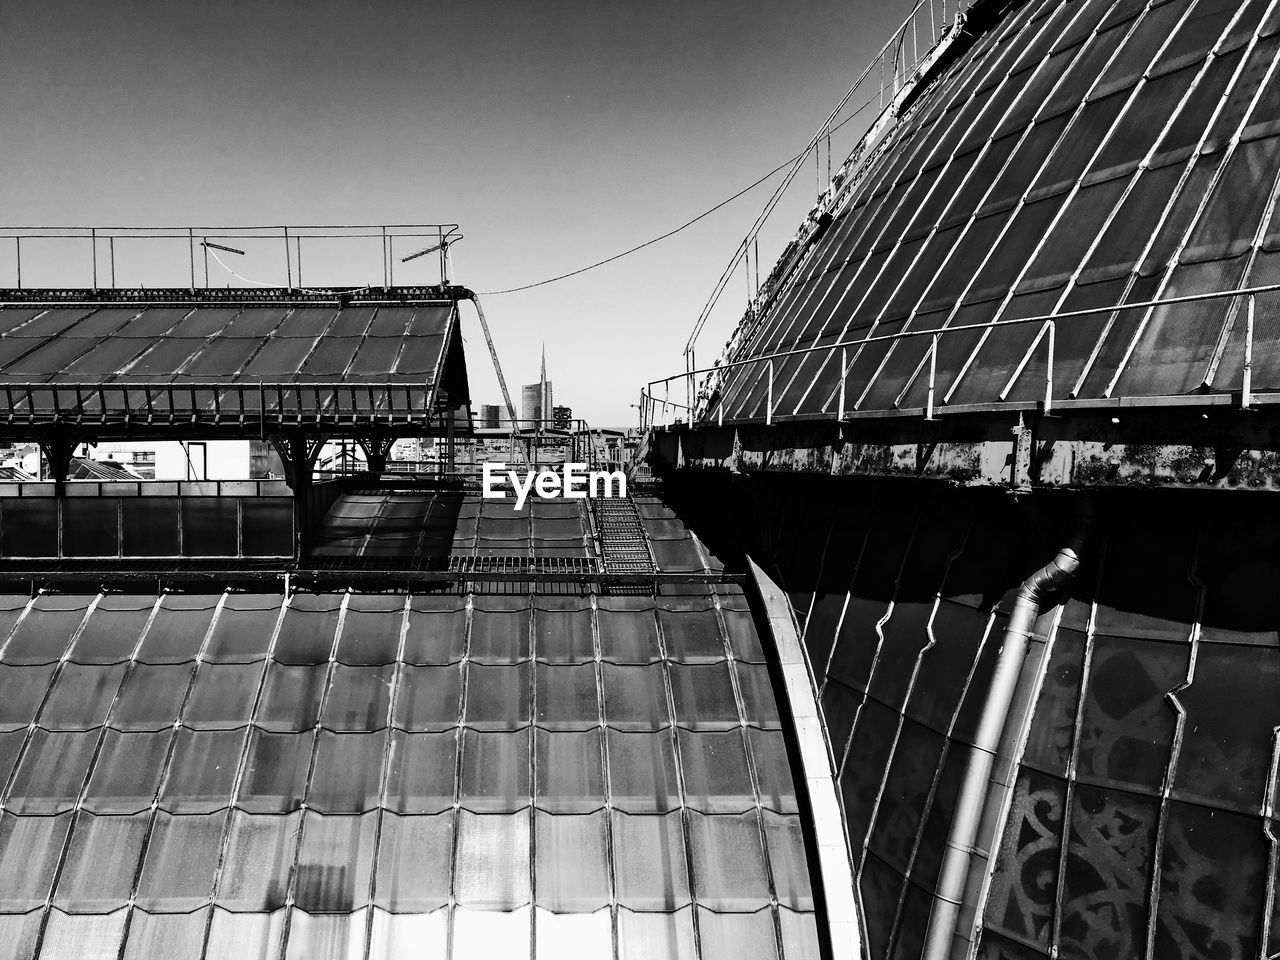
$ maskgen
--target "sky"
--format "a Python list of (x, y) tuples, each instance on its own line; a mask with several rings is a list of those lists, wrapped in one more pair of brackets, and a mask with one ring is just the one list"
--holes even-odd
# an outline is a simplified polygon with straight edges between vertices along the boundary
[[(712, 289), (779, 176), (670, 239), (580, 276), (524, 292), (491, 294), (576, 269), (664, 233), (729, 197), (797, 153), (912, 7), (902, 0), (547, 2), (253, 2), (185, 3), (44, 1), (0, 6), (0, 224), (5, 226), (458, 223), (465, 238), (452, 248), (452, 280), (479, 292), (516, 405), (521, 383), (536, 381), (543, 344), (556, 399), (595, 426), (631, 426), (643, 383), (684, 369), (683, 344)], [(306, 283), (380, 282), (379, 241), (369, 240), (368, 261), (315, 244), (303, 252)], [(86, 286), (89, 253), (54, 243), (24, 247), (25, 282)], [(761, 277), (824, 185), (823, 170), (806, 169), (789, 192), (760, 248)], [(187, 268), (185, 245), (160, 254), (153, 240), (117, 251), (122, 282), (181, 282)], [(501, 399), (474, 313), (462, 308), (474, 403)], [(700, 341), (699, 365), (712, 361), (746, 303), (746, 278), (739, 277)], [(283, 282), (283, 259), (255, 251), (227, 266), (259, 282)], [(397, 282), (429, 281), (434, 257), (397, 268)], [(12, 283), (11, 241), (0, 241), (0, 284)], [(210, 282), (237, 283), (213, 263)]]

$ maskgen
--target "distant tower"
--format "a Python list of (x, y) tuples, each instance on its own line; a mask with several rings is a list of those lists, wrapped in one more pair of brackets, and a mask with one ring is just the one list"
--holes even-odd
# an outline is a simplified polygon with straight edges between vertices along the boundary
[[(545, 357), (545, 343), (542, 352), (540, 379), (538, 383), (522, 386), (522, 402), (521, 417), (522, 421), (540, 421), (552, 418), (553, 403), (552, 383), (547, 379)], [(539, 427), (536, 423), (521, 423), (524, 429)]]

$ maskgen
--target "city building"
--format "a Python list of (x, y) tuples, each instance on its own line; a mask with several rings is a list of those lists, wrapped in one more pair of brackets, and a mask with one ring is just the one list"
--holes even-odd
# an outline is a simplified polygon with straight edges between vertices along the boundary
[[(552, 408), (552, 422), (555, 429), (566, 430), (572, 429), (573, 421), (573, 413), (572, 408), (565, 406), (556, 406)], [(548, 392), (550, 389), (550, 384), (548, 384)]]
[(542, 421), (551, 421), (553, 408), (552, 382), (547, 379), (546, 371), (545, 348), (542, 353), (540, 382), (533, 384), (522, 386), (521, 429), (531, 429), (546, 425)]

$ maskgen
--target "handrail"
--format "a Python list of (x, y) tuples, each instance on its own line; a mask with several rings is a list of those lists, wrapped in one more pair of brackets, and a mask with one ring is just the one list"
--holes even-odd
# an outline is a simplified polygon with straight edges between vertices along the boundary
[[(802, 150), (733, 253), (693, 327), (684, 350), (687, 366), (692, 366), (696, 341), (741, 261), (748, 275), (748, 290), (751, 291), (750, 266), (753, 243), (755, 248), (755, 294), (749, 300), (746, 318), (753, 315), (753, 305), (780, 280), (775, 275), (785, 259), (821, 221), (821, 217), (848, 185), (849, 168), (858, 161), (888, 128), (887, 121), (895, 115), (915, 80), (937, 59), (938, 50), (957, 35), (963, 13), (974, 0), (954, 0), (949, 12), (947, 0), (918, 0), (901, 25), (864, 68), (849, 89)], [(826, 190), (819, 185), (819, 198), (762, 286), (759, 281), (759, 233), (802, 168), (813, 158), (820, 164), (819, 150), (825, 140), (827, 148)], [(878, 107), (877, 118), (853, 146), (849, 154), (833, 176), (830, 163), (831, 135), (853, 116), (836, 125), (836, 119), (864, 84), (877, 84), (876, 90), (854, 113), (874, 104)]]
[[(928, 357), (930, 364), (930, 382), (928, 390), (927, 418), (933, 418), (935, 365), (939, 340), (947, 334), (1037, 323), (1045, 325), (999, 397), (1003, 399), (1025, 366), (1032, 350), (1037, 347), (1041, 336), (1048, 335), (1050, 354), (1046, 375), (1045, 410), (1052, 408), (1052, 353), (1057, 321), (1134, 310), (1147, 310), (1162, 306), (1240, 297), (1247, 298), (1245, 358), (1242, 387), (1244, 407), (1251, 403), (1252, 353), (1256, 296), (1280, 291), (1280, 283), (1225, 290), (1121, 303), (1054, 313), (929, 329), (902, 330), (895, 333), (793, 349), (717, 363), (713, 365), (649, 381), (641, 393), (642, 429), (650, 426), (647, 416), (650, 407), (660, 404), (665, 408), (678, 408), (695, 412), (699, 405), (677, 403), (669, 399), (669, 385), (678, 381), (692, 382), (692, 378), (704, 374), (720, 373), (736, 367), (765, 363), (770, 371), (769, 395), (766, 405), (766, 423), (772, 423), (772, 373), (774, 361), (821, 352), (845, 351), (849, 348), (926, 336), (934, 338)], [(842, 362), (840, 386), (841, 401), (838, 415), (843, 416), (845, 379), (849, 364)], [(654, 395), (654, 386), (665, 386), (668, 395), (660, 399)], [(723, 405), (718, 412), (723, 423)]]
[[(124, 226), (0, 225), (0, 241), (13, 241), (13, 273), (16, 289), (23, 289), (24, 241), (28, 244), (27, 263), (29, 268), (31, 243), (46, 241), (84, 241), (88, 243), (87, 266), (93, 289), (116, 289), (116, 243), (150, 240), (182, 241), (187, 284), (190, 290), (210, 287), (209, 256), (230, 275), (247, 286), (280, 285), (292, 290), (302, 288), (303, 240), (364, 241), (380, 242), (382, 274), (380, 281), (373, 279), (366, 286), (394, 287), (395, 264), (438, 251), (441, 283), (447, 283), (449, 247), (463, 238), (458, 224), (446, 223), (395, 224), (361, 224)], [(270, 242), (275, 250), (273, 264), (258, 264), (248, 272), (283, 269), (284, 284), (267, 283), (258, 278), (239, 276), (218, 253), (244, 258), (250, 245), (244, 242)], [(436, 243), (404, 257), (406, 250), (395, 251), (394, 243), (411, 239)], [(246, 249), (232, 248), (218, 241), (234, 241), (245, 245)], [(283, 244), (284, 258), (279, 262), (277, 244)], [(60, 257), (59, 267), (65, 269), (66, 257)], [(198, 261), (203, 267), (203, 277), (197, 267)]]

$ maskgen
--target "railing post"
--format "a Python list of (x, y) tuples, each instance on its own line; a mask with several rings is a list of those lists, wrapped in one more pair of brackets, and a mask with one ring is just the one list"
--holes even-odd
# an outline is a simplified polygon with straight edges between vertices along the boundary
[(930, 350), (929, 371), (926, 411), (926, 419), (930, 420), (934, 419), (935, 390), (936, 382), (936, 365), (938, 348), (940, 337), (940, 333), (933, 333)]
[(21, 258), (21, 236), (15, 237), (16, 267), (16, 283), (17, 289), (22, 289)]
[(286, 257), (286, 269), (287, 289), (293, 290), (292, 269), (292, 260), (289, 248), (289, 243), (288, 226), (282, 227)]
[(190, 277), (190, 290), (193, 294), (196, 289), (195, 276), (194, 253), (194, 239), (193, 228), (188, 227), (189, 253)]
[(1047, 355), (1046, 378), (1044, 404), (1044, 413), (1050, 413), (1053, 403), (1053, 374), (1055, 358), (1055, 339), (1056, 323), (1051, 318), (1048, 322), (1047, 339)]
[(1249, 294), (1246, 303), (1246, 329), (1244, 361), (1242, 375), (1242, 407), (1249, 408), (1252, 404), (1252, 391), (1251, 387), (1253, 346), (1255, 317), (1255, 298), (1254, 294)]
[(766, 409), (766, 425), (771, 425), (773, 417), (773, 393), (774, 367), (772, 359), (769, 359), (767, 367), (767, 386)]
[(847, 348), (842, 347), (840, 353), (840, 373), (838, 403), (838, 420), (844, 420), (846, 396), (847, 360)]
[(98, 289), (97, 268), (96, 245), (96, 228), (91, 228), (91, 245), (92, 267), (92, 286), (95, 293)]

